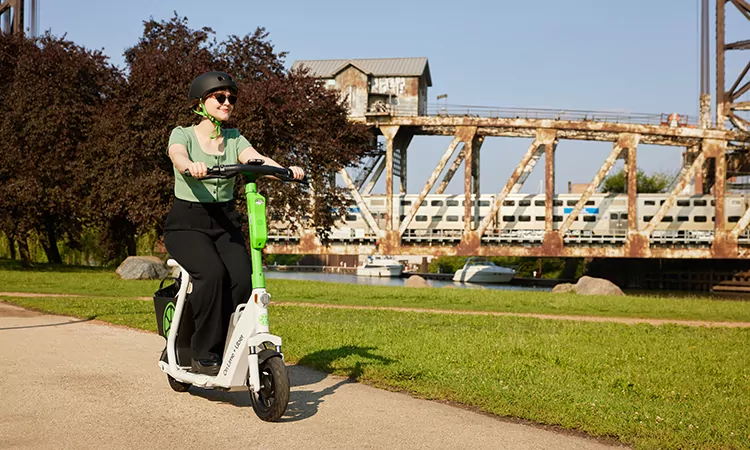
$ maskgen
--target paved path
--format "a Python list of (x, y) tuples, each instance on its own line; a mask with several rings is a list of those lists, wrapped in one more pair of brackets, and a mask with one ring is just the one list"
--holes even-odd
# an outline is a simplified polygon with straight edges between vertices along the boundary
[(270, 424), (261, 421), (254, 415), (246, 393), (226, 393), (196, 389), (184, 394), (172, 392), (156, 363), (163, 345), (163, 339), (155, 334), (67, 317), (43, 315), (0, 302), (0, 448), (227, 448), (234, 447), (276, 449), (426, 448), (519, 449), (602, 449), (611, 447), (596, 440), (505, 421), (445, 404), (416, 399), (404, 394), (385, 391), (297, 366), (290, 367), (292, 390), (289, 407), (281, 422)]

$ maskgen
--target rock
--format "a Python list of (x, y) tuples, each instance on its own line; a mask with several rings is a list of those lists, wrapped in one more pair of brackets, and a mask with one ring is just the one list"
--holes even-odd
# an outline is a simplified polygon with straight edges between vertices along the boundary
[(575, 293), (575, 288), (573, 284), (569, 283), (562, 283), (554, 286), (552, 290), (552, 293), (567, 293), (571, 292)]
[(614, 295), (621, 296), (625, 295), (619, 287), (613, 283), (605, 279), (584, 276), (579, 279), (573, 289), (576, 293), (584, 295)]
[(116, 273), (123, 279), (162, 279), (169, 273), (166, 266), (158, 257), (144, 256), (130, 256), (116, 269)]
[(412, 275), (406, 280), (405, 285), (407, 287), (430, 287), (429, 283), (422, 277), (418, 275)]

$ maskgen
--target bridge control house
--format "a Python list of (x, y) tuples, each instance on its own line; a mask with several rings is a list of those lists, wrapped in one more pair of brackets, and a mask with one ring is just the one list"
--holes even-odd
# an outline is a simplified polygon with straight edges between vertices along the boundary
[(427, 114), (427, 90), (432, 84), (428, 61), (426, 57), (411, 58), (350, 59), (328, 60), (300, 60), (293, 63), (292, 70), (306, 68), (311, 76), (321, 79), (327, 87), (338, 89), (347, 98), (351, 117), (358, 117), (384, 115), (399, 116), (419, 116)]

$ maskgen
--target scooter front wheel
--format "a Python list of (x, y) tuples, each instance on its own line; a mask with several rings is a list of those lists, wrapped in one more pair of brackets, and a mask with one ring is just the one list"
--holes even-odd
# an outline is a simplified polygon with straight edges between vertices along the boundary
[(280, 419), (287, 407), (289, 399), (290, 389), (288, 373), (281, 357), (271, 357), (259, 365), (260, 385), (260, 389), (257, 393), (250, 390), (251, 404), (257, 416), (262, 420), (270, 422), (274, 422)]

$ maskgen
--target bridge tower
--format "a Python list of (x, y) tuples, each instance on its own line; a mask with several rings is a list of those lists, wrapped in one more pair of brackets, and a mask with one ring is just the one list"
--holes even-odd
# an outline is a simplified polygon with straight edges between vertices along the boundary
[(37, 36), (39, 27), (38, 23), (39, 15), (38, 0), (0, 0), (0, 33), (5, 34), (20, 34), (24, 33), (25, 29), (26, 11), (30, 16), (28, 31), (31, 37)]

